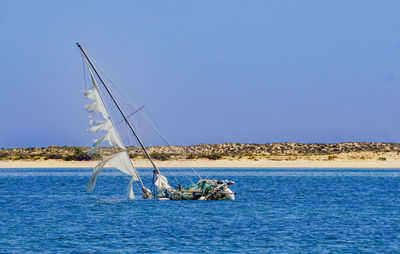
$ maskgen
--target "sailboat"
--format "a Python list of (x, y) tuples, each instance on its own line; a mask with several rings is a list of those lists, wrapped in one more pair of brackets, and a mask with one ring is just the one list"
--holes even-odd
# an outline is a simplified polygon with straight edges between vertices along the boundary
[[(124, 111), (122, 106), (117, 100), (106, 81), (100, 74), (93, 60), (79, 43), (76, 44), (79, 49), (90, 76), (91, 84), (83, 93), (86, 98), (92, 101), (91, 104), (85, 106), (87, 111), (92, 115), (100, 115), (103, 120), (90, 120), (91, 126), (89, 130), (96, 133), (102, 131), (106, 134), (94, 143), (89, 155), (90, 155), (103, 143), (108, 141), (110, 146), (118, 148), (114, 154), (105, 158), (94, 167), (92, 176), (87, 187), (87, 192), (92, 192), (94, 188), (99, 175), (102, 169), (106, 167), (114, 168), (131, 177), (127, 187), (127, 194), (130, 199), (134, 199), (135, 195), (133, 190), (134, 182), (139, 182), (141, 186), (141, 191), (143, 199), (174, 200), (235, 200), (235, 194), (229, 187), (235, 183), (233, 181), (209, 179), (202, 177), (196, 172), (199, 177), (197, 183), (192, 182), (190, 185), (183, 186), (179, 183), (175, 189), (171, 186), (166, 176), (160, 171), (147, 149), (134, 126), (129, 119), (129, 115)], [(152, 186), (150, 189), (145, 186), (139, 173), (129, 156), (127, 148), (122, 138), (116, 125), (116, 117), (110, 112), (110, 105), (112, 105), (124, 124), (144, 152), (152, 167), (151, 170), (153, 175)]]

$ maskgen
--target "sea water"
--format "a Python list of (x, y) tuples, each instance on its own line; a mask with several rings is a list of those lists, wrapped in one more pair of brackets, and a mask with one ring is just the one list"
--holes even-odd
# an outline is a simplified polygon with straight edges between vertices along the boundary
[[(348, 170), (338, 169), (325, 170), (271, 169), (200, 169), (199, 174), (218, 179), (227, 179), (237, 182), (231, 189), (237, 193), (235, 201), (168, 201), (142, 200), (136, 190), (137, 200), (126, 199), (126, 187), (130, 179), (113, 169), (106, 169), (101, 175), (93, 193), (88, 193), (84, 190), (91, 176), (91, 169), (0, 169), (0, 253), (50, 252), (80, 252), (99, 253), (122, 252), (172, 253), (211, 252), (253, 253), (272, 252), (278, 253), (299, 252), (344, 252), (348, 253), (371, 252), (400, 252), (400, 171), (361, 169)], [(165, 171), (171, 182), (188, 183), (196, 174), (190, 169)], [(150, 187), (152, 178), (150, 169), (139, 169), (146, 184)]]

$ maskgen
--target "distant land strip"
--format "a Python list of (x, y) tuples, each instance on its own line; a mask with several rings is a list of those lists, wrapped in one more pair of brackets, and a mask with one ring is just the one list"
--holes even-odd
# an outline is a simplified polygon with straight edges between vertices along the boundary
[[(301, 160), (316, 161), (353, 160), (370, 160), (385, 161), (389, 159), (398, 160), (400, 156), (400, 143), (372, 143), (350, 142), (348, 143), (338, 143), (326, 144), (314, 143), (310, 144), (290, 143), (252, 144), (235, 143), (213, 144), (204, 144), (185, 146), (160, 146), (148, 147), (148, 151), (153, 159), (162, 161), (175, 160), (190, 160), (201, 159), (218, 160), (222, 159), (237, 160), (243, 159), (252, 160), (291, 161)], [(120, 148), (106, 147), (102, 147), (96, 150), (92, 155), (88, 155), (91, 147), (58, 146), (51, 146), (47, 147), (21, 148), (0, 148), (0, 160), (6, 161), (27, 160), (47, 160), (52, 159), (68, 161), (82, 161), (99, 160), (115, 153)], [(128, 147), (129, 156), (133, 159), (146, 159), (145, 155), (141, 148), (135, 147)]]

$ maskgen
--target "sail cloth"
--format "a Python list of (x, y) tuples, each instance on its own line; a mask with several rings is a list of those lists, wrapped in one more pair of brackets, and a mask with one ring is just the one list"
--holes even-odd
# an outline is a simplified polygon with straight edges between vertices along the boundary
[(127, 190), (128, 195), (129, 199), (134, 199), (135, 197), (133, 190), (133, 182), (138, 179), (137, 178), (136, 176), (136, 180), (134, 175), (133, 177), (132, 175), (132, 177), (128, 185)]
[(123, 149), (125, 149), (125, 148), (117, 133), (114, 128), (110, 128), (107, 133), (103, 137), (98, 140), (95, 140), (95, 143), (94, 143), (92, 148), (89, 153), (89, 155), (93, 154), (93, 153), (103, 142), (108, 141), (111, 146), (117, 146)]
[(112, 122), (107, 110), (105, 106), (98, 90), (98, 87), (93, 77), (92, 76), (93, 86), (94, 84), (94, 89), (83, 92), (86, 98), (90, 99), (95, 101), (90, 104), (85, 106), (88, 112), (93, 113), (101, 113), (105, 119), (104, 121), (94, 120), (89, 121), (91, 124), (90, 131), (95, 132), (101, 131), (103, 130), (108, 132), (93, 144), (93, 147), (89, 153), (90, 156), (100, 144), (106, 141), (108, 141), (111, 146), (117, 146), (121, 148), (126, 149), (125, 148)]
[(112, 127), (112, 123), (110, 119), (103, 121), (91, 120), (90, 122), (91, 126), (90, 131), (95, 132), (102, 131), (102, 130), (106, 131)]
[(85, 97), (88, 99), (93, 100), (94, 102), (90, 104), (85, 106), (88, 112), (91, 113), (101, 113), (102, 115), (105, 119), (109, 119), (110, 118), (105, 106), (102, 101), (101, 97), (98, 90), (95, 87), (94, 89), (86, 91), (83, 92)]
[(112, 121), (98, 89), (98, 86), (91, 72), (90, 72), (94, 89), (82, 92), (86, 98), (95, 101), (90, 104), (85, 106), (88, 112), (93, 113), (101, 113), (105, 120), (91, 120), (90, 122), (91, 126), (89, 130), (93, 132), (106, 131), (107, 133), (93, 144), (93, 147), (89, 153), (90, 156), (98, 146), (107, 140), (111, 146), (116, 146), (121, 148), (124, 150), (106, 158), (95, 166), (93, 170), (93, 174), (87, 187), (87, 191), (92, 192), (94, 188), (100, 172), (104, 167), (110, 167), (115, 168), (124, 173), (131, 176), (131, 179), (128, 185), (128, 196), (132, 199), (134, 198), (133, 187), (133, 182), (139, 180), (138, 174), (130, 159), (126, 149)]
[(162, 194), (163, 193), (167, 190), (169, 190), (173, 188), (170, 186), (166, 177), (160, 174), (158, 174), (155, 183), (156, 188), (157, 186), (157, 190), (158, 194)]
[(132, 176), (130, 182), (128, 186), (128, 195), (130, 198), (134, 198), (134, 196), (132, 188), (133, 182), (138, 180), (138, 174), (135, 168), (131, 162), (128, 155), (126, 151), (123, 151), (110, 156), (106, 158), (95, 166), (93, 170), (93, 174), (87, 187), (87, 192), (92, 192), (94, 188), (97, 181), (98, 176), (100, 172), (104, 167), (108, 167), (115, 168), (124, 173)]

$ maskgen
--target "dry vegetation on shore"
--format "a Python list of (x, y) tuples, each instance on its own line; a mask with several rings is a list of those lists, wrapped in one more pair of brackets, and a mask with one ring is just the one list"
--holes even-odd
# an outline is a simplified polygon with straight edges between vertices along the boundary
[[(149, 147), (148, 149), (154, 159), (163, 161), (176, 160), (189, 160), (202, 159), (217, 160), (221, 159), (230, 160), (240, 160), (244, 159), (249, 160), (289, 161), (304, 160), (310, 161), (361, 160), (373, 160), (377, 161), (396, 160), (400, 159), (400, 144), (394, 143), (353, 143), (323, 144), (276, 143), (270, 144), (241, 144), (235, 143), (217, 144), (209, 145), (205, 144), (188, 146), (161, 146)], [(87, 147), (62, 147), (52, 146), (41, 148), (16, 148), (0, 149), (0, 160), (6, 161), (29, 160), (46, 160), (53, 159), (69, 161), (83, 161), (98, 160), (116, 152), (117, 148), (111, 148), (103, 147), (90, 156), (86, 154), (91, 150)], [(145, 155), (140, 148), (128, 147), (129, 153), (132, 159), (144, 159)]]

